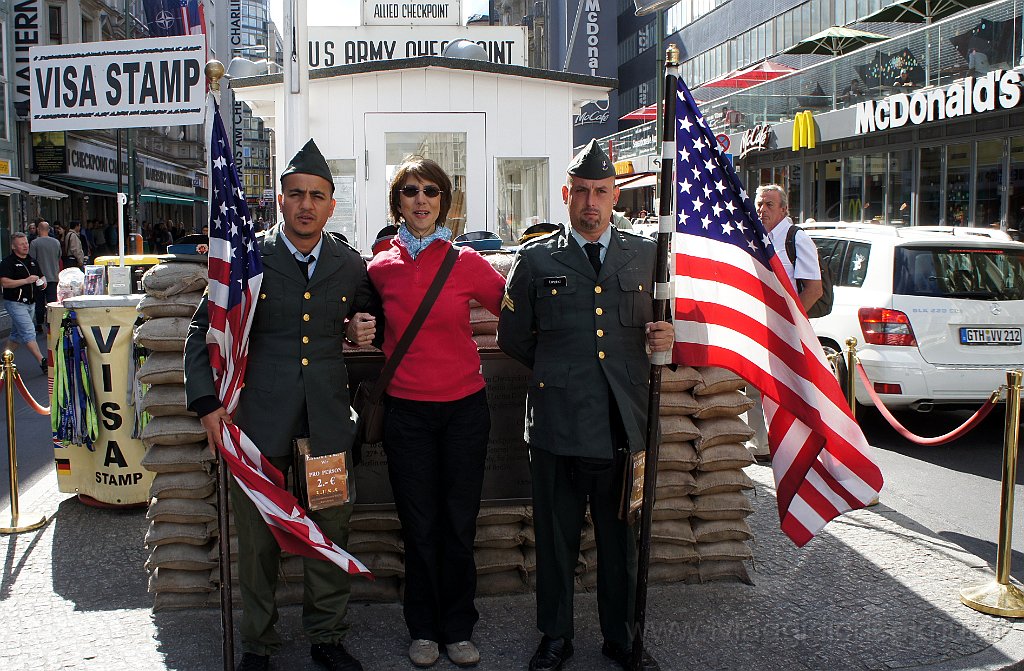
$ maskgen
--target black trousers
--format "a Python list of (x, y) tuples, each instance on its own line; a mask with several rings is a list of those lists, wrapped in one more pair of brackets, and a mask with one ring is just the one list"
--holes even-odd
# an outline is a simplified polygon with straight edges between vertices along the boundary
[(490, 418), (485, 389), (464, 398), (448, 402), (413, 401), (386, 396), (384, 448), (388, 459), (389, 473), (405, 545), (405, 568), (404, 615), (411, 638), (448, 643), (470, 640), (479, 616), (474, 604), (476, 585), (476, 569), (473, 550), (490, 425)]
[(531, 449), (530, 454), (533, 495), (537, 569), (537, 626), (541, 632), (553, 638), (573, 638), (574, 574), (578, 559), (582, 527), (588, 503), (595, 528), (598, 562), (597, 596), (601, 629), (604, 639), (628, 648), (632, 641), (632, 627), (634, 620), (637, 554), (635, 529), (618, 518), (622, 481), (623, 459), (589, 459), (554, 455), (542, 450)]
[(43, 325), (46, 321), (46, 304), (49, 302), (56, 302), (58, 281), (48, 282), (45, 291), (36, 291), (35, 316), (36, 325)]

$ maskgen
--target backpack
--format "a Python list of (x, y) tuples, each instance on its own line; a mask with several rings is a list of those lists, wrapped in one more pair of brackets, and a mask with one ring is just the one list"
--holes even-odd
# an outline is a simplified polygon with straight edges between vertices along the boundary
[[(823, 259), (819, 249), (818, 258), (822, 287), (822, 295), (810, 308), (807, 312), (808, 318), (814, 318), (826, 316), (832, 311), (833, 303), (833, 281), (827, 260)], [(796, 236), (798, 231), (803, 230), (794, 223), (788, 231), (785, 244), (787, 254), (795, 269), (796, 263)], [(798, 292), (802, 281), (797, 280)]]

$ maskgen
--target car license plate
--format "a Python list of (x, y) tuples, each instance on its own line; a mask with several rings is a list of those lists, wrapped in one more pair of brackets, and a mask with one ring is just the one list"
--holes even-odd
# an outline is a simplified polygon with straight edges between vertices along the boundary
[(1022, 333), (1021, 328), (960, 328), (960, 338), (961, 344), (968, 345), (1020, 345), (1022, 341)]

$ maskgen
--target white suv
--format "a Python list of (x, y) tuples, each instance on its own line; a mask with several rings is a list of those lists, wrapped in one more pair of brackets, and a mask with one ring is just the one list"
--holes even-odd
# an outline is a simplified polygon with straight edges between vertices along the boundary
[[(834, 282), (834, 306), (831, 314), (810, 321), (825, 350), (844, 350), (847, 337), (856, 336), (859, 357), (875, 390), (888, 408), (928, 411), (936, 406), (976, 408), (1006, 380), (1005, 371), (1024, 366), (1024, 245), (962, 228), (947, 232), (923, 228), (862, 224), (816, 224), (805, 227), (828, 263)], [(857, 402), (871, 406), (870, 399), (858, 380)]]

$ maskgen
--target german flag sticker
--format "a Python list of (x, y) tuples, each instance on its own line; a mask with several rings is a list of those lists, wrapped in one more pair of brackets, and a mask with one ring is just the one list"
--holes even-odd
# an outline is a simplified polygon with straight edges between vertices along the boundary
[(69, 474), (71, 471), (70, 459), (55, 459), (57, 473)]

